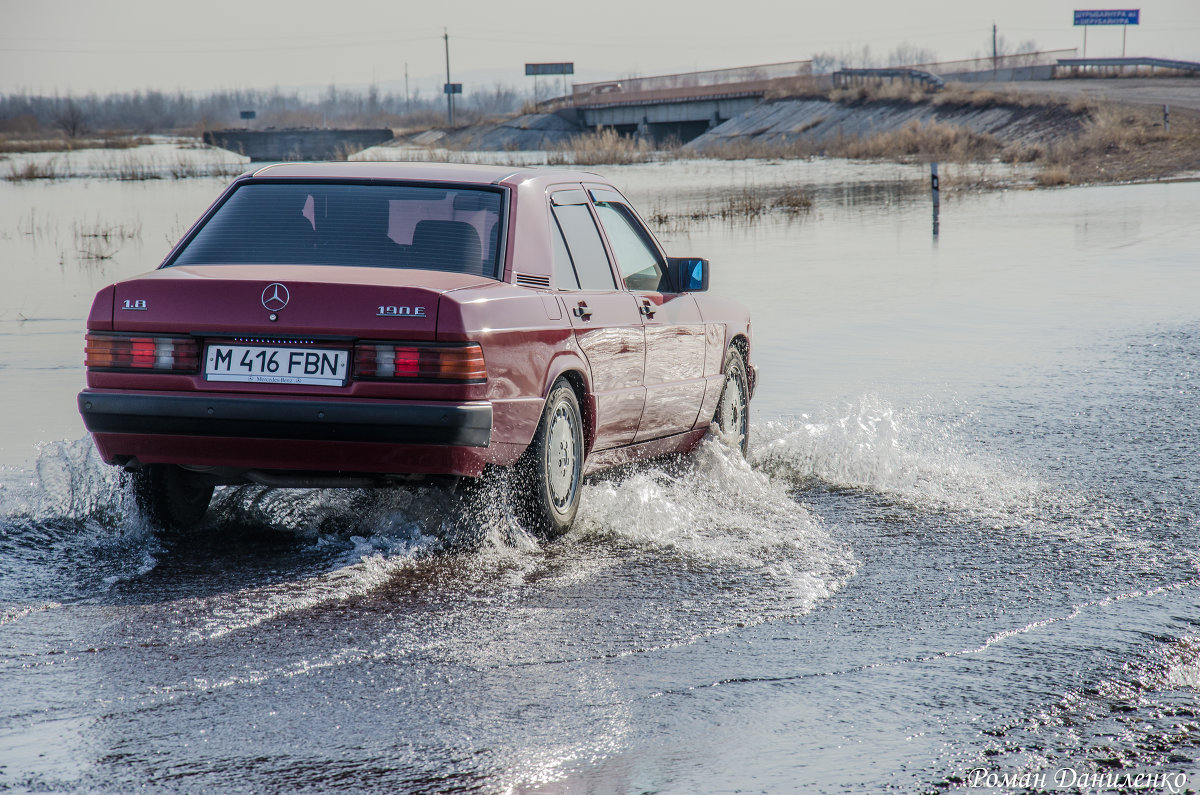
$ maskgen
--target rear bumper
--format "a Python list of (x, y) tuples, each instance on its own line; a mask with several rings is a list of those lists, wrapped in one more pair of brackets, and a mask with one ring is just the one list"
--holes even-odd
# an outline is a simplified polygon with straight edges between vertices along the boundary
[(177, 395), (145, 393), (113, 393), (85, 390), (78, 397), (79, 411), (88, 430), (95, 434), (128, 434), (142, 436), (209, 437), (327, 442), (361, 442), (487, 448), (492, 432), (492, 405), (486, 402), (444, 404), (434, 403), (344, 401), (311, 399), (293, 400), (202, 395)]

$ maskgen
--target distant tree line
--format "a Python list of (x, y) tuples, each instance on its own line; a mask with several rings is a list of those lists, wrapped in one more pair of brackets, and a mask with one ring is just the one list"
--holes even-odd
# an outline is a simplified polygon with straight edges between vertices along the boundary
[[(443, 125), (446, 120), (445, 96), (383, 92), (373, 85), (363, 92), (331, 86), (316, 96), (278, 89), (220, 91), (202, 95), (182, 92), (169, 93), (153, 90), (77, 96), (39, 96), (21, 92), (0, 96), (0, 133), (17, 134), (59, 133), (68, 137), (116, 133), (197, 133), (202, 130), (241, 126), (240, 112), (246, 109), (257, 112), (252, 127), (413, 127)], [(487, 117), (519, 111), (529, 98), (510, 86), (497, 83), (488, 88), (471, 90), (455, 98), (455, 124), (469, 124)]]

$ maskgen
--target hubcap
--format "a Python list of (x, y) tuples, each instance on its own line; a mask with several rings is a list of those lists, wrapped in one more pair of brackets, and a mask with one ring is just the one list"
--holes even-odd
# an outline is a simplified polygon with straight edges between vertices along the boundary
[(556, 507), (560, 509), (569, 504), (572, 498), (575, 484), (575, 472), (577, 464), (576, 439), (576, 431), (572, 417), (567, 406), (561, 404), (555, 411), (551, 422), (546, 451), (546, 464), (550, 496)]
[(740, 447), (745, 434), (745, 402), (740, 379), (731, 375), (726, 378), (723, 390), (719, 410), (720, 419), (719, 426), (719, 431), (723, 440), (732, 445)]

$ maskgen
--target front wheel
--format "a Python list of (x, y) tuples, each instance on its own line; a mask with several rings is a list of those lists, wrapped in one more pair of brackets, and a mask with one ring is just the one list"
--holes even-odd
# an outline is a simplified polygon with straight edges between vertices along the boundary
[(744, 457), (748, 454), (749, 444), (749, 386), (745, 361), (742, 354), (738, 348), (732, 346), (727, 353), (724, 370), (725, 375), (721, 393), (713, 420), (710, 426), (710, 433), (727, 445), (739, 449)]
[(135, 499), (140, 509), (150, 522), (164, 529), (184, 531), (192, 529), (201, 522), (206, 512), (214, 490), (214, 485), (201, 475), (174, 465), (152, 464), (132, 472)]
[(517, 505), (522, 522), (532, 532), (548, 539), (558, 537), (568, 531), (578, 511), (583, 467), (583, 425), (578, 400), (573, 389), (565, 379), (558, 379), (552, 388), (533, 439), (518, 464)]

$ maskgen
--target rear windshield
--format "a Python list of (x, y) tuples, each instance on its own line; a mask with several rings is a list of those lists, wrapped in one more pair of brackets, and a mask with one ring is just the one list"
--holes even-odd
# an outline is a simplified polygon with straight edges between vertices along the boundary
[(249, 183), (241, 186), (229, 197), (169, 265), (258, 264), (344, 265), (427, 269), (496, 277), (502, 200), (501, 192), (486, 189), (391, 185), (288, 183)]

